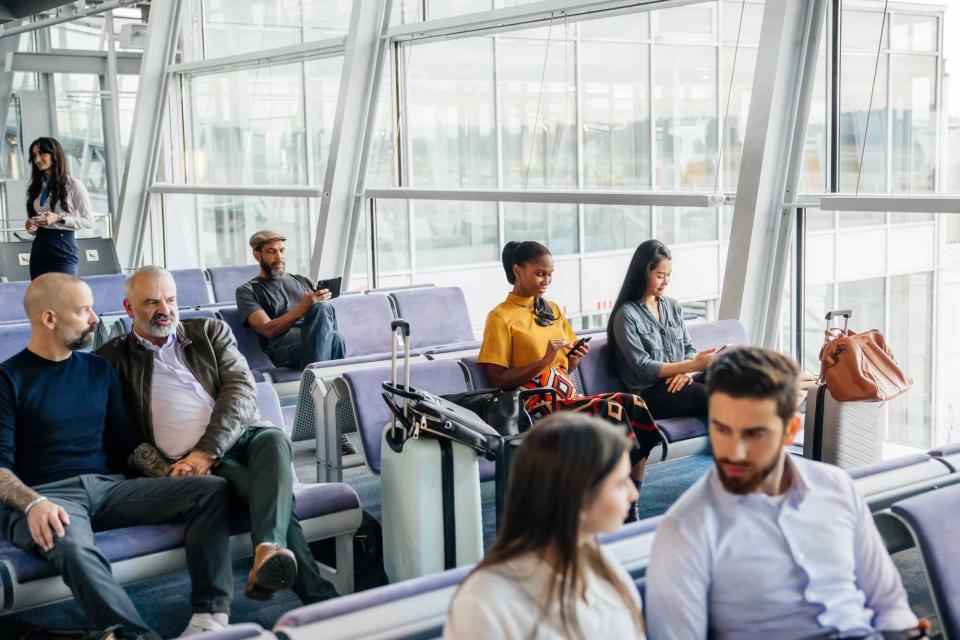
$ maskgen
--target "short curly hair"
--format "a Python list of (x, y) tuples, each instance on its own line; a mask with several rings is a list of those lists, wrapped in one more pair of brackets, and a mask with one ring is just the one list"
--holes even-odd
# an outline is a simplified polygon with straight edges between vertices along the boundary
[(778, 414), (786, 425), (796, 412), (799, 397), (798, 378), (800, 370), (795, 361), (773, 350), (757, 347), (738, 347), (730, 350), (717, 357), (706, 371), (706, 386), (708, 395), (719, 392), (738, 398), (770, 399), (775, 401)]

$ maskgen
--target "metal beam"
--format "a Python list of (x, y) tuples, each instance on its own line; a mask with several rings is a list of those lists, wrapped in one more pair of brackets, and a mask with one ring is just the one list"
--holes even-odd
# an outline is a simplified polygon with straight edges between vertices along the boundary
[[(67, 13), (49, 18), (31, 21), (19, 26), (0, 25), (0, 38), (8, 36), (46, 28), (55, 25), (102, 13), (114, 9), (140, 4), (144, 0), (112, 0), (96, 5), (91, 5), (79, 11)], [(19, 17), (25, 17), (30, 14), (24, 14)]]
[(795, 192), (816, 65), (818, 39), (825, 12), (826, 0), (767, 0), (764, 5), (760, 39), (743, 150), (719, 315), (722, 319), (739, 318), (746, 328), (751, 343), (772, 346), (776, 338), (779, 306), (788, 266), (793, 217), (781, 204), (792, 199)]
[(349, 281), (355, 242), (363, 210), (361, 194), (363, 190), (367, 159), (375, 114), (380, 81), (388, 47), (386, 36), (393, 0), (354, 0), (344, 57), (336, 111), (325, 174), (316, 235), (311, 262), (311, 275), (316, 279), (322, 271), (326, 276), (341, 275)]
[(820, 197), (820, 208), (825, 211), (888, 212), (906, 212), (960, 214), (960, 196), (938, 195), (901, 195), (895, 196), (873, 195), (869, 196), (839, 195), (825, 195)]
[(175, 56), (183, 0), (167, 0), (152, 4), (140, 71), (139, 86), (135, 106), (135, 118), (132, 126), (122, 183), (118, 213), (114, 226), (118, 256), (122, 267), (132, 268), (141, 264), (149, 198), (148, 186), (154, 177), (161, 135), (161, 125), (167, 93), (168, 75), (166, 71)]
[(593, 205), (652, 206), (714, 207), (724, 205), (727, 196), (721, 194), (681, 192), (571, 190), (508, 190), (486, 189), (454, 190), (405, 188), (367, 189), (364, 193), (364, 197), (381, 199), (508, 202), (584, 204)]
[(526, 29), (551, 20), (577, 20), (606, 17), (619, 14), (639, 11), (656, 10), (671, 7), (701, 3), (705, 0), (547, 0), (492, 10), (397, 26), (388, 30), (387, 37), (392, 41), (424, 41), (478, 36), (487, 33)]
[[(13, 73), (11, 69), (4, 68), (0, 73), (0, 132), (6, 132), (6, 124), (13, 87)], [(19, 36), (16, 35), (9, 38), (0, 39), (0, 54), (4, 59), (9, 55), (16, 51), (19, 45)]]
[(267, 64), (276, 64), (343, 55), (346, 45), (346, 37), (344, 36), (295, 45), (255, 51), (247, 53), (193, 62), (170, 65), (168, 71), (172, 73), (191, 74), (212, 73), (241, 70)]
[(100, 75), (99, 80), (101, 95), (101, 114), (103, 126), (107, 188), (108, 209), (111, 214), (111, 224), (116, 217), (119, 203), (120, 177), (120, 168), (122, 161), (122, 147), (119, 120), (119, 100), (118, 61), (116, 49), (116, 35), (114, 31), (113, 12), (109, 11), (105, 15), (103, 31), (107, 47), (106, 53), (107, 71), (105, 75)]
[(251, 185), (245, 186), (223, 185), (202, 185), (159, 183), (155, 183), (148, 188), (150, 193), (168, 194), (215, 195), (270, 197), (321, 198), (324, 191), (319, 187), (299, 186), (287, 186)]
[[(104, 75), (108, 73), (107, 52), (88, 50), (54, 49), (48, 52), (7, 52), (5, 66), (8, 71), (35, 73), (70, 73)], [(118, 73), (132, 75), (139, 74), (142, 59), (140, 52), (125, 52), (116, 52)], [(0, 42), (7, 40), (3, 38)]]

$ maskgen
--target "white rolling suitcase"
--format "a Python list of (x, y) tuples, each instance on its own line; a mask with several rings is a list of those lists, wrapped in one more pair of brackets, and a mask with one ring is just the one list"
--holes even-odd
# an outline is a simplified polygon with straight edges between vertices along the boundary
[[(483, 537), (478, 455), (478, 449), (495, 448), (499, 445), (499, 435), (468, 410), (442, 406), (444, 401), (431, 394), (413, 389), (409, 386), (409, 323), (397, 319), (391, 326), (392, 332), (401, 331), (404, 344), (404, 385), (396, 386), (397, 372), (396, 340), (393, 341), (392, 384), (384, 384), (384, 397), (394, 414), (393, 422), (385, 427), (382, 437), (381, 458), (382, 522), (385, 570), (390, 582), (396, 582), (480, 561), (483, 554)], [(459, 412), (468, 413), (490, 431), (478, 436), (480, 445), (470, 446), (454, 439), (434, 436), (434, 427), (451, 432), (460, 425), (456, 418), (471, 419)], [(425, 416), (413, 409), (428, 401), (431, 408), (441, 407), (444, 412), (438, 425), (431, 425)], [(396, 406), (395, 396), (403, 398), (403, 409)]]
[[(820, 384), (807, 395), (804, 428), (804, 457), (825, 462), (847, 469), (855, 468), (881, 460), (884, 422), (882, 408), (884, 403), (872, 401), (838, 401), (830, 393), (822, 379)], [(827, 312), (826, 318), (828, 331), (833, 318), (844, 318), (844, 332), (851, 315), (850, 309)]]

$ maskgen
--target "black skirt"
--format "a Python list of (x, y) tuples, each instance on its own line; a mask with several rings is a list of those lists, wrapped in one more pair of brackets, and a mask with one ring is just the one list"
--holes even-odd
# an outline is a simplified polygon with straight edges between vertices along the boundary
[(31, 281), (44, 273), (59, 272), (74, 275), (78, 275), (79, 257), (79, 252), (75, 237), (75, 232), (71, 230), (50, 229), (41, 227), (37, 229), (36, 236), (32, 244), (29, 266)]

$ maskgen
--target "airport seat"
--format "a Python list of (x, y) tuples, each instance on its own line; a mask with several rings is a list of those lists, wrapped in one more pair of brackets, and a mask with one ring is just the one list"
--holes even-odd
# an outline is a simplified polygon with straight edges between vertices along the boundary
[(956, 474), (952, 468), (942, 460), (923, 453), (886, 460), (848, 470), (849, 475), (854, 479), (857, 489), (874, 512), (888, 507), (898, 501), (943, 485), (960, 482), (960, 474)]
[(891, 507), (892, 515), (900, 520), (910, 533), (921, 554), (927, 582), (943, 635), (947, 640), (960, 638), (960, 572), (956, 572), (956, 555), (957, 541), (960, 537), (960, 519), (956, 516), (960, 509), (960, 485), (928, 492), (898, 502)]
[(26, 289), (29, 284), (29, 281), (15, 281), (11, 282), (0, 282), (0, 324), (15, 323), (24, 323), (28, 321), (23, 306), (23, 300)]
[(938, 459), (949, 466), (955, 471), (960, 471), (960, 443), (955, 443), (930, 450), (928, 454)]
[[(283, 615), (278, 621), (273, 631), (283, 640), (304, 640), (318, 638), (326, 640), (356, 640), (373, 637), (383, 640), (406, 638), (439, 638), (453, 594), (472, 569), (468, 566), (410, 580), (295, 609)], [(643, 586), (643, 575), (649, 560), (649, 554), (659, 517), (624, 526), (616, 533), (601, 537), (601, 542), (629, 571), (639, 587)]]
[(252, 623), (240, 623), (242, 624), (230, 625), (222, 631), (203, 633), (204, 640), (271, 640), (277, 637), (271, 632), (263, 629), (260, 625)]
[(251, 265), (211, 267), (207, 269), (211, 284), (214, 303), (236, 305), (236, 289), (242, 284), (258, 276), (260, 269), (259, 265)]
[(476, 342), (469, 316), (466, 300), (463, 291), (458, 287), (423, 287), (411, 289), (397, 290), (390, 293), (396, 307), (398, 317), (407, 320), (410, 324), (411, 348), (418, 349), (451, 345), (471, 344)]
[[(326, 400), (327, 447), (318, 442), (318, 473), (328, 469), (340, 474), (343, 470), (335, 467), (338, 456), (332, 454), (339, 451), (339, 435), (353, 423), (359, 432), (364, 460), (368, 468), (376, 474), (380, 474), (380, 452), (382, 431), (391, 419), (391, 414), (382, 397), (382, 382), (389, 380), (391, 373), (389, 365), (372, 368), (350, 371), (335, 380)], [(463, 370), (458, 362), (450, 360), (422, 360), (411, 362), (410, 383), (413, 387), (426, 390), (438, 395), (460, 393), (468, 390)], [(494, 463), (481, 457), (480, 464), (481, 482), (494, 478)], [(403, 379), (403, 366), (398, 368), (398, 379)]]
[(9, 325), (0, 325), (0, 362), (4, 361), (15, 355), (25, 348), (30, 340), (31, 330), (29, 324), (11, 324)]
[(126, 313), (123, 305), (124, 295), (123, 284), (126, 278), (125, 274), (90, 275), (82, 279), (90, 288), (93, 295), (95, 311), (100, 315), (118, 315)]
[(206, 277), (201, 269), (182, 269), (170, 271), (177, 286), (177, 303), (179, 307), (200, 307), (211, 303)]
[[(266, 375), (270, 375), (271, 380), (277, 369), (260, 347), (258, 335), (251, 329), (243, 325), (243, 321), (236, 307), (225, 307), (218, 310), (220, 317), (231, 329), (237, 341), (239, 350), (244, 356), (256, 380), (262, 381), (267, 379)], [(299, 372), (294, 372), (297, 377)]]

